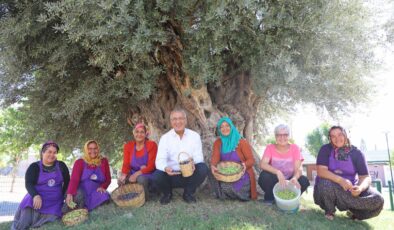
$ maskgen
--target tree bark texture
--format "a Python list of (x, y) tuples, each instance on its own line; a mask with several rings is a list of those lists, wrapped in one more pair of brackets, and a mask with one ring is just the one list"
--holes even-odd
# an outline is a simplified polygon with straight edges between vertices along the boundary
[[(177, 107), (183, 108), (187, 113), (187, 127), (200, 133), (203, 144), (203, 150), (205, 161), (209, 163), (213, 143), (216, 138), (216, 125), (219, 119), (224, 116), (229, 116), (237, 127), (239, 132), (251, 143), (253, 138), (254, 121), (256, 117), (259, 99), (252, 91), (252, 86), (253, 82), (249, 73), (245, 72), (235, 75), (229, 75), (223, 76), (218, 84), (210, 84), (195, 88), (192, 84), (191, 76), (182, 68), (184, 63), (182, 53), (183, 47), (179, 34), (180, 29), (172, 23), (168, 26), (173, 32), (173, 36), (171, 41), (164, 45), (157, 46), (156, 51), (153, 58), (165, 69), (165, 73), (159, 79), (157, 83), (157, 92), (148, 100), (142, 102), (137, 106), (129, 109), (129, 114), (128, 121), (130, 125), (143, 121), (148, 124), (151, 139), (158, 141), (161, 135), (168, 131), (170, 127), (169, 119), (170, 111)], [(258, 162), (258, 156), (256, 156), (256, 162)]]

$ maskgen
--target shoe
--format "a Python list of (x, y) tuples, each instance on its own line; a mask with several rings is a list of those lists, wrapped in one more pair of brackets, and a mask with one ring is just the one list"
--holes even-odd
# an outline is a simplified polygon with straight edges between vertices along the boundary
[(160, 202), (162, 205), (166, 205), (166, 204), (170, 203), (170, 202), (172, 198), (172, 194), (171, 193), (169, 194), (165, 194), (161, 197)]
[(274, 200), (262, 200), (262, 203), (266, 205), (271, 206), (275, 203)]
[(358, 221), (359, 220), (351, 211), (347, 211), (346, 214), (351, 220)]
[(188, 194), (183, 194), (183, 200), (187, 203), (196, 203), (196, 199), (192, 196), (194, 195)]

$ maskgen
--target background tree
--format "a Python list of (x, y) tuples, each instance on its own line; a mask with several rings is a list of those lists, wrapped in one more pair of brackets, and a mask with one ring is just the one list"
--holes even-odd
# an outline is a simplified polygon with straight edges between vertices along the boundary
[(364, 139), (362, 138), (360, 142), (360, 144), (359, 148), (361, 152), (366, 153), (367, 149), (366, 143)]
[(38, 136), (27, 135), (28, 131), (27, 118), (26, 114), (22, 111), (14, 108), (9, 108), (0, 112), (0, 159), (4, 164), (8, 164), (12, 166), (12, 181), (11, 185), (10, 192), (12, 192), (18, 165), (21, 160), (27, 157), (28, 151), (34, 142), (33, 138)]
[(107, 154), (115, 158), (121, 156), (114, 154), (131, 135), (130, 125), (142, 119), (146, 121), (151, 131), (151, 137), (156, 140), (161, 134), (169, 129), (169, 111), (178, 106), (187, 109), (189, 126), (202, 134), (205, 156), (209, 157), (217, 121), (223, 114), (231, 117), (245, 138), (252, 140), (256, 130), (261, 130), (267, 120), (281, 113), (290, 112), (296, 103), (312, 103), (332, 113), (343, 111), (350, 106), (365, 102), (373, 84), (368, 77), (376, 62), (372, 51), (375, 43), (371, 42), (374, 32), (367, 6), (358, 0), (342, 1), (305, 0), (301, 1), (178, 1), (140, 0), (99, 1), (93, 0), (43, 1), (17, 1), (5, 0), (0, 6), (0, 66), (1, 70), (0, 93), (3, 107), (21, 101), (27, 106), (34, 130), (41, 130), (45, 137), (50, 137), (69, 149), (82, 145), (86, 139), (95, 138), (100, 142)]
[(309, 150), (310, 154), (316, 157), (322, 145), (329, 143), (328, 134), (328, 132), (331, 126), (327, 123), (322, 124), (307, 135), (306, 140), (305, 147)]

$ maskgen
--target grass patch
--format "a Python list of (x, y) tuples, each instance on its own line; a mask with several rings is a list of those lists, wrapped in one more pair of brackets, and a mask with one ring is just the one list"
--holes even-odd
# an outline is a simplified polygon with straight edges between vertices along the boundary
[[(322, 211), (318, 206), (314, 205), (308, 194), (302, 201), (302, 206), (299, 212), (295, 214), (286, 214), (281, 212), (274, 206), (268, 206), (258, 202), (220, 201), (209, 196), (205, 196), (201, 194), (197, 195), (198, 203), (190, 205), (183, 202), (180, 194), (175, 192), (173, 201), (167, 205), (160, 205), (157, 197), (146, 203), (143, 207), (135, 209), (127, 208), (119, 208), (113, 203), (108, 204), (97, 209), (90, 213), (89, 220), (79, 226), (67, 228), (80, 230), (87, 229), (109, 229), (113, 230), (120, 229), (218, 229), (315, 229), (323, 230), (336, 229), (345, 229), (349, 230), (354, 229), (392, 229), (392, 221), (394, 218), (394, 212), (385, 209), (379, 216), (365, 221), (353, 221), (346, 217), (344, 212), (337, 213), (334, 221), (329, 221), (325, 219)], [(42, 229), (60, 229), (65, 226), (60, 222), (45, 224)], [(0, 224), (0, 229), (10, 229), (10, 222)]]

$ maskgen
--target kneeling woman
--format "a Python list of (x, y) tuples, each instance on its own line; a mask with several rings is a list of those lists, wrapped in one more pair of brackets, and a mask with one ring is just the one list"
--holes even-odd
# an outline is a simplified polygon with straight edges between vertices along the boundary
[(294, 185), (300, 189), (302, 194), (306, 190), (310, 183), (306, 177), (302, 175), (301, 167), (303, 159), (299, 148), (297, 145), (289, 143), (289, 138), (290, 130), (288, 126), (283, 124), (277, 126), (274, 131), (276, 143), (267, 145), (260, 163), (260, 167), (262, 170), (259, 177), (258, 182), (264, 193), (264, 203), (271, 204), (274, 202), (273, 188), (278, 181), (281, 186), (286, 186), (286, 180), (288, 180)]
[(157, 144), (153, 141), (148, 140), (147, 135), (147, 130), (145, 124), (140, 123), (135, 126), (133, 131), (134, 141), (127, 142), (124, 146), (124, 154), (123, 159), (122, 174), (119, 179), (119, 184), (132, 183), (137, 183), (143, 185), (145, 194), (145, 199), (148, 200), (149, 191), (148, 187), (152, 185), (152, 174), (155, 169), (155, 163), (157, 152)]
[(224, 198), (226, 197), (246, 201), (252, 199), (257, 199), (257, 195), (255, 175), (253, 170), (253, 166), (255, 162), (250, 145), (246, 140), (241, 138), (241, 136), (232, 122), (229, 117), (222, 117), (217, 124), (217, 129), (220, 137), (214, 142), (211, 160), (211, 167), (212, 173), (217, 172), (217, 164), (221, 161), (232, 161), (242, 163), (243, 167), (246, 172), (238, 181), (231, 183), (223, 182), (219, 182), (218, 187), (218, 194), (219, 198)]
[(29, 166), (25, 175), (25, 185), (28, 193), (22, 201), (16, 213), (11, 229), (26, 229), (39, 227), (47, 222), (51, 222), (62, 216), (61, 210), (64, 202), (64, 194), (67, 188), (70, 178), (67, 166), (62, 162), (57, 160), (56, 156), (59, 149), (58, 145), (54, 142), (48, 140), (42, 147), (40, 154), (41, 161), (33, 163)]
[(326, 219), (333, 220), (336, 208), (342, 211), (348, 210), (349, 216), (353, 219), (357, 219), (361, 220), (377, 216), (382, 210), (384, 202), (383, 197), (374, 189), (370, 187), (371, 180), (363, 153), (355, 147), (351, 145), (344, 129), (339, 126), (333, 126), (329, 131), (330, 144), (323, 145), (320, 150), (317, 157), (317, 175), (313, 194), (315, 203), (321, 207), (325, 212)]
[(105, 157), (101, 156), (99, 146), (97, 142), (93, 140), (89, 140), (84, 146), (84, 154), (82, 158), (77, 160), (74, 164), (71, 176), (71, 180), (67, 192), (66, 202), (69, 207), (72, 207), (71, 203), (75, 202), (78, 208), (86, 207), (90, 211), (110, 199), (110, 195), (106, 190), (111, 182), (110, 170), (108, 161)]

